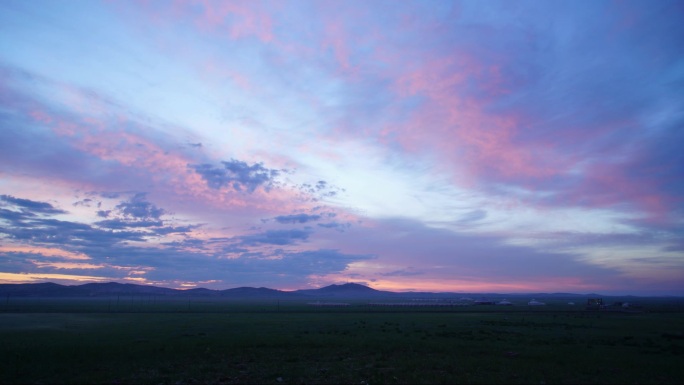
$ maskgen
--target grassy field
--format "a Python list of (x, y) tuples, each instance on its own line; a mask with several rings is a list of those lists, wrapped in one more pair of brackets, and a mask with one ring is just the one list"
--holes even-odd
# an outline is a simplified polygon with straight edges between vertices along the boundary
[(145, 384), (214, 383), (523, 383), (637, 383), (641, 384), (680, 383), (684, 380), (684, 313), (679, 311), (627, 313), (617, 312), (588, 312), (578, 307), (549, 306), (542, 309), (524, 306), (502, 307), (487, 306), (440, 309), (372, 308), (357, 303), (345, 308), (314, 308), (302, 302), (264, 301), (260, 302), (135, 299), (123, 303), (121, 298), (93, 300), (32, 299), (6, 303), (0, 315), (0, 383), (141, 383)]

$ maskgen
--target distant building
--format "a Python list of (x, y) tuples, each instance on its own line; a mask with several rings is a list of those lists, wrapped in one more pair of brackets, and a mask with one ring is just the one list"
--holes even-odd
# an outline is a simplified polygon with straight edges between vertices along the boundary
[(494, 301), (483, 298), (479, 299), (474, 301), (474, 305), (494, 305), (495, 303)]
[(506, 299), (503, 300), (495, 304), (500, 305), (510, 306), (513, 305), (512, 302), (511, 302)]
[(604, 308), (603, 302), (602, 298), (588, 298), (587, 300), (587, 304), (586, 306), (587, 310), (599, 310), (603, 308)]
[(543, 302), (541, 302), (534, 299), (533, 299), (527, 303), (529, 304), (527, 305), (532, 306), (542, 306), (547, 305)]
[(310, 306), (323, 307), (346, 307), (350, 305), (349, 303), (329, 302), (324, 302), (316, 301), (318, 302), (313, 302), (306, 304)]

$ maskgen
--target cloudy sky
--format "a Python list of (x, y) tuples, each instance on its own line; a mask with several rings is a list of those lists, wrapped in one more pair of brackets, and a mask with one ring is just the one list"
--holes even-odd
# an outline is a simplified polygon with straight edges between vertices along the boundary
[(183, 288), (267, 287), (288, 290), (360, 281), (376, 289), (472, 292), (561, 292), (684, 296), (684, 4), (680, 1), (246, 1), (22, 1), (0, 1), (0, 283), (53, 281), (64, 284), (113, 281)]

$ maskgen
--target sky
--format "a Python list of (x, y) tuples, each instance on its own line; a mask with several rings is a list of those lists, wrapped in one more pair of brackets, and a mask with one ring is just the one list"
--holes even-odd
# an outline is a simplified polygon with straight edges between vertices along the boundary
[(0, 283), (54, 282), (68, 285), (110, 281), (180, 288), (223, 289), (246, 286), (293, 290), (357, 281), (379, 290), (481, 293), (556, 292), (684, 296), (684, 3), (680, 1), (384, 1), (262, 1), (4, 0), (0, 2)]

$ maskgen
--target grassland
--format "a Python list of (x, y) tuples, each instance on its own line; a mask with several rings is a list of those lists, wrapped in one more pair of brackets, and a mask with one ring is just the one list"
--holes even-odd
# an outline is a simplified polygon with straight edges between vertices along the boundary
[(108, 383), (112, 384), (247, 383), (508, 383), (516, 384), (529, 383), (636, 383), (640, 384), (681, 383), (684, 378), (684, 313), (675, 308), (654, 306), (656, 310), (630, 313), (593, 311), (552, 304), (541, 309), (524, 306), (501, 307), (495, 306), (409, 309), (405, 308), (370, 308), (359, 302), (344, 308), (314, 308), (303, 302), (175, 299), (165, 300), (147, 298), (48, 299), (9, 299), (0, 310), (0, 383)]

